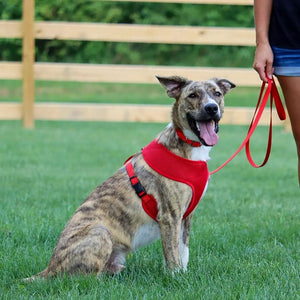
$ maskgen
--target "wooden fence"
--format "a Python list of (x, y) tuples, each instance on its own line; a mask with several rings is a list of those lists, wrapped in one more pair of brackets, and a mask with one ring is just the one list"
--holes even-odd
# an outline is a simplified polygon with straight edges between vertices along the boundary
[[(34, 55), (34, 45), (36, 39), (79, 40), (92, 41), (105, 41), (139, 43), (194, 44), (251, 46), (255, 44), (255, 33), (253, 28), (200, 27), (196, 26), (170, 26), (127, 24), (82, 23), (72, 22), (38, 22), (34, 20), (34, 0), (23, 0), (23, 15), (21, 21), (0, 20), (0, 38), (18, 38), (23, 40), (22, 62), (0, 62), (0, 79), (21, 79), (23, 83), (23, 98), (22, 103), (0, 103), (0, 119), (22, 119), (24, 128), (34, 128), (34, 120), (77, 120), (98, 121), (102, 120), (113, 121), (148, 121), (165, 122), (169, 120), (170, 112), (170, 107), (153, 105), (114, 105), (114, 115), (109, 114), (113, 107), (108, 104), (90, 104), (34, 103), (34, 80), (42, 80), (96, 82), (155, 83), (155, 74), (164, 75), (178, 74), (193, 79), (201, 80), (211, 77), (226, 77), (240, 86), (257, 86), (261, 83), (255, 71), (250, 68), (216, 68), (194, 67), (149, 66), (139, 65), (119, 65), (60, 63), (47, 63), (35, 62)], [(222, 123), (237, 124), (248, 124), (254, 110), (245, 108), (228, 108)], [(252, 0), (140, 0), (140, 2), (161, 2), (234, 5), (252, 5)], [(279, 125), (279, 120), (274, 115), (274, 123)], [(109, 1), (139, 1), (137, 0), (105, 0)], [(268, 120), (263, 119), (261, 124), (266, 124)]]

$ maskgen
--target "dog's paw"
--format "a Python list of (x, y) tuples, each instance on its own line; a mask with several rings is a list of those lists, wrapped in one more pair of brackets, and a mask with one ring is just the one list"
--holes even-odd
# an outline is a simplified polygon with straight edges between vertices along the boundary
[(22, 279), (23, 282), (29, 282), (29, 283), (37, 280), (41, 280), (46, 279), (38, 275), (33, 275), (33, 276), (25, 278)]
[(111, 274), (112, 275), (117, 274), (124, 270), (125, 266), (125, 265), (117, 263), (112, 263), (108, 265), (107, 265), (105, 270), (107, 274)]
[(163, 262), (164, 262), (164, 269), (165, 273), (170, 273), (174, 278), (177, 274), (181, 274), (186, 272), (187, 270), (187, 265), (182, 266), (184, 265), (182, 265), (177, 267), (175, 267), (171, 269), (167, 266), (165, 259)]
[(187, 268), (179, 267), (181, 268), (177, 267), (179, 268), (176, 268), (172, 270), (171, 271), (172, 277), (176, 277), (176, 275), (183, 274), (187, 271)]

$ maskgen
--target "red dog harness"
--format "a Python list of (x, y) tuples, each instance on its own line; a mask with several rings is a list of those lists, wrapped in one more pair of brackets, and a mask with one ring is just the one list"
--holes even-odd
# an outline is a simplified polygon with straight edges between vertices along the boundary
[[(187, 184), (192, 188), (193, 195), (189, 205), (183, 217), (184, 220), (195, 208), (201, 199), (209, 178), (209, 174), (206, 161), (194, 161), (186, 159), (176, 155), (161, 144), (154, 140), (142, 150), (143, 157), (147, 164), (154, 170), (163, 176), (173, 180)], [(157, 206), (157, 202), (153, 195), (147, 194), (143, 186), (142, 186), (135, 173), (130, 159), (126, 164), (126, 169), (132, 185), (138, 195), (142, 201), (142, 205), (146, 213), (152, 218), (157, 221), (157, 215), (158, 211)]]

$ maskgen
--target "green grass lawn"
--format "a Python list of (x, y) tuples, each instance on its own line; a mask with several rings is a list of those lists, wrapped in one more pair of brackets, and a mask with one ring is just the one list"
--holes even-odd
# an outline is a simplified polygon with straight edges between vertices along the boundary
[[(86, 103), (120, 103), (143, 104), (169, 104), (173, 102), (166, 94), (164, 90), (159, 83), (155, 84), (127, 84), (105, 83), (91, 83), (69, 82), (57, 82), (37, 81), (35, 87), (35, 98), (36, 102), (63, 102)], [(226, 106), (255, 106), (257, 101), (259, 91), (259, 87), (237, 87), (226, 96)], [(0, 102), (7, 101), (19, 102), (22, 98), (22, 86), (21, 81), (0, 80)]]
[[(157, 242), (142, 249), (128, 257), (126, 270), (115, 277), (104, 276), (99, 280), (96, 276), (63, 278), (24, 283), (20, 279), (36, 273), (46, 267), (58, 238), (64, 226), (77, 207), (94, 188), (119, 168), (127, 157), (152, 140), (165, 124), (134, 123), (52, 122), (36, 122), (36, 130), (23, 130), (20, 121), (0, 121), (0, 128), (0, 286), (0, 299), (198, 299), (299, 299), (300, 221), (299, 189), (297, 185), (296, 162), (296, 151), (292, 135), (279, 127), (275, 127), (273, 147), (269, 163), (262, 169), (252, 169), (242, 152), (229, 165), (211, 177), (209, 188), (206, 195), (195, 211), (191, 234), (189, 267), (187, 273), (178, 273), (174, 277), (164, 272), (161, 243)], [(227, 159), (237, 148), (246, 134), (247, 127), (220, 125), (220, 142), (212, 149), (209, 167), (212, 171)], [(259, 127), (251, 144), (255, 160), (261, 160), (265, 150), (267, 128)]]

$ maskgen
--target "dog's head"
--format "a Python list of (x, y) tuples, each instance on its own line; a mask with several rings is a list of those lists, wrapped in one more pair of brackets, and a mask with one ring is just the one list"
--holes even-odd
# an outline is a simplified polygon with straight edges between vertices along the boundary
[(172, 116), (172, 120), (175, 127), (180, 129), (185, 133), (188, 138), (195, 140), (199, 140), (203, 145), (212, 146), (216, 144), (218, 140), (217, 132), (219, 131), (218, 123), (222, 116), (224, 109), (224, 95), (236, 85), (225, 79), (214, 78), (206, 81), (192, 81), (178, 76), (164, 77), (156, 76), (159, 81), (166, 90), (169, 97), (177, 99), (173, 107)]

